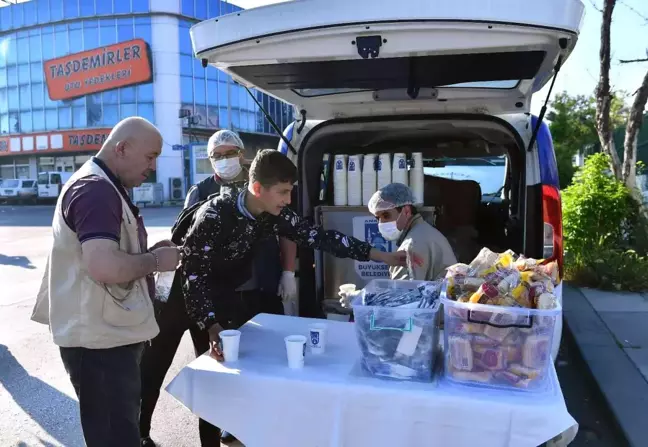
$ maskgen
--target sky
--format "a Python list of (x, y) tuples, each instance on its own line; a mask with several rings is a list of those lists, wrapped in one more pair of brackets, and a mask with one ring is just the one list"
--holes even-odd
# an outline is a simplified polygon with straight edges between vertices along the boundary
[[(648, 68), (648, 62), (620, 65), (618, 59), (631, 59), (646, 58), (648, 49), (648, 0), (618, 0), (613, 16), (612, 37), (612, 64), (610, 76), (613, 88), (633, 93), (639, 86)], [(586, 15), (576, 48), (559, 73), (553, 93), (565, 91), (573, 95), (581, 94), (588, 95), (594, 91), (598, 79), (599, 69), (598, 53), (600, 46), (600, 33), (601, 13), (592, 6), (592, 2), (601, 5), (603, 0), (583, 0), (586, 7)], [(281, 2), (287, 0), (230, 0), (230, 2), (246, 9)], [(531, 109), (533, 113), (538, 114), (546, 97), (549, 83), (544, 89), (534, 95)]]

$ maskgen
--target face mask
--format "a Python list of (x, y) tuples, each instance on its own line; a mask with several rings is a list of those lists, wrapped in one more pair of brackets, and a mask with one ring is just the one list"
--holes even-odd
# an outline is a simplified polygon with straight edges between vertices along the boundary
[(399, 228), (398, 230), (396, 220), (391, 222), (379, 223), (378, 226), (379, 231), (384, 238), (389, 241), (393, 241), (398, 240), (402, 232)]
[(215, 172), (218, 176), (224, 180), (232, 180), (240, 174), (242, 170), (240, 163), (240, 159), (237, 157), (229, 158), (217, 160), (212, 162)]

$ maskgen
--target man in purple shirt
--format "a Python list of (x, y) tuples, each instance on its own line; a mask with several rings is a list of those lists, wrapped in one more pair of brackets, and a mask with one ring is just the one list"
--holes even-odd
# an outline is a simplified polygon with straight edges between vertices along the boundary
[(179, 263), (181, 251), (169, 241), (163, 241), (148, 249), (147, 233), (138, 209), (131, 201), (126, 189), (140, 185), (150, 174), (161, 151), (162, 138), (157, 128), (143, 118), (133, 117), (119, 122), (111, 132), (99, 153), (84, 165), (65, 186), (58, 203), (53, 222), (54, 241), (46, 273), (50, 328), (55, 342), (60, 348), (62, 360), (79, 399), (81, 422), (86, 443), (90, 447), (139, 447), (140, 360), (144, 344), (159, 332), (150, 301), (154, 295), (153, 273), (159, 271), (173, 271)]

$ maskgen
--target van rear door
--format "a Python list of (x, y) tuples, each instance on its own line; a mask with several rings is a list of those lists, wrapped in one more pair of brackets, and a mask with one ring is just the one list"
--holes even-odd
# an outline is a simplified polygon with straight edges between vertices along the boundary
[(434, 113), (476, 113), (497, 114), (529, 112), (531, 94), (542, 88), (551, 77), (557, 63), (566, 59), (575, 46), (584, 12), (581, 0), (545, 0), (541, 2), (462, 0), (439, 2), (404, 0), (395, 5), (392, 0), (300, 0), (243, 11), (202, 22), (190, 28), (195, 56), (226, 72), (243, 85), (254, 87), (294, 105), (310, 119), (325, 119), (342, 117)]

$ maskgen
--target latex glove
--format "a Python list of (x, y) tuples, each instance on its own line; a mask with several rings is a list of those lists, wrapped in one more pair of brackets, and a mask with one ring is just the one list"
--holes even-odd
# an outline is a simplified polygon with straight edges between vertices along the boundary
[(338, 292), (338, 296), (341, 297), (339, 301), (342, 307), (346, 308), (350, 308), (352, 307), (351, 303), (356, 297), (360, 296), (362, 290), (355, 290), (357, 291), (349, 292), (341, 292), (343, 291)]
[(294, 299), (297, 295), (297, 290), (295, 277), (295, 273), (291, 271), (283, 271), (279, 284), (278, 293), (284, 300), (288, 299)]
[(284, 310), (284, 314), (290, 316), (298, 316), (297, 288), (294, 271), (284, 271), (282, 274), (277, 293), (282, 299)]

